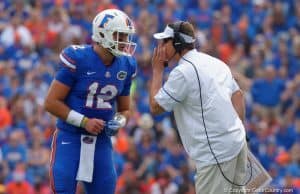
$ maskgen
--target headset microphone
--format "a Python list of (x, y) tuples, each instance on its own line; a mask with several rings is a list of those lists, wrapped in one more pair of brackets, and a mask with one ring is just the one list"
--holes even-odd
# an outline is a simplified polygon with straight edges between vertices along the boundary
[(177, 51), (175, 51), (173, 55), (170, 59), (165, 60), (164, 63), (163, 63), (165, 68), (168, 67), (168, 64), (171, 59), (174, 59), (172, 58), (176, 55)]
[(165, 68), (168, 67), (168, 60), (165, 60), (164, 62), (164, 66)]

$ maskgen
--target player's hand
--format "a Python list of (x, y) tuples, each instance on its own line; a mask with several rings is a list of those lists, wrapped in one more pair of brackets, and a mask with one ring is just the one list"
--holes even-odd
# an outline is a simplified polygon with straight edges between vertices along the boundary
[(105, 132), (107, 136), (113, 136), (117, 134), (119, 130), (122, 126), (121, 127), (121, 123), (116, 120), (112, 120), (108, 121), (105, 127)]
[(124, 127), (126, 124), (126, 117), (124, 115), (117, 113), (112, 120), (108, 121), (105, 127), (105, 132), (107, 136), (113, 136), (117, 134), (120, 128)]
[(84, 129), (85, 127), (85, 130), (94, 135), (97, 135), (103, 131), (105, 125), (105, 121), (101, 120), (102, 119), (90, 118), (86, 123)]
[(152, 66), (153, 70), (162, 71), (164, 70), (164, 64), (166, 60), (167, 62), (166, 56), (166, 52), (165, 47), (160, 44), (159, 43), (158, 47), (155, 47), (153, 52), (152, 61)]

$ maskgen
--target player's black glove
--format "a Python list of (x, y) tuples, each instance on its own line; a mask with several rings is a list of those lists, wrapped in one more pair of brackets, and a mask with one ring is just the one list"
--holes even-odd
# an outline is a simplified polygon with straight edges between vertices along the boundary
[(113, 136), (117, 134), (120, 128), (124, 127), (126, 123), (126, 119), (123, 115), (119, 114), (116, 114), (113, 119), (107, 122), (105, 128), (105, 132), (107, 136)]

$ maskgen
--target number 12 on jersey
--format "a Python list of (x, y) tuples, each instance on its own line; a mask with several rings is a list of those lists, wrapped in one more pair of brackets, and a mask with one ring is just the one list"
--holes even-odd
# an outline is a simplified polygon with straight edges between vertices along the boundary
[[(101, 88), (99, 86), (101, 85), (97, 82), (93, 82), (88, 88), (89, 93), (88, 94), (86, 100), (86, 104), (85, 102), (86, 107), (100, 109), (111, 109), (112, 107), (111, 103), (109, 101), (113, 99), (117, 94), (118, 92), (116, 86), (112, 85), (105, 85), (105, 86)], [(97, 90), (99, 91), (97, 94)], [(100, 88), (99, 90), (97, 89)]]

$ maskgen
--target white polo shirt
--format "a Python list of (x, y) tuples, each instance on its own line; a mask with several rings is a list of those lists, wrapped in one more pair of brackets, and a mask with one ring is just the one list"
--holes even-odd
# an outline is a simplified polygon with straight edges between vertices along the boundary
[(197, 169), (212, 164), (217, 164), (210, 150), (205, 132), (202, 116), (202, 110), (200, 99), (200, 93), (197, 75), (192, 64), (186, 61), (187, 60), (193, 63), (198, 72), (201, 87), (201, 91), (203, 110), (203, 114), (206, 128), (212, 149), (220, 163), (226, 161), (230, 160), (236, 156), (242, 148), (245, 142), (245, 129), (234, 108), (231, 101), (232, 94), (239, 89), (238, 85), (233, 78), (229, 67), (223, 62), (209, 55), (199, 52), (194, 49), (185, 54), (180, 60), (178, 65), (171, 72), (166, 82), (156, 95), (155, 99), (159, 105), (167, 111), (174, 111), (176, 123), (185, 149), (189, 155), (196, 163)]

